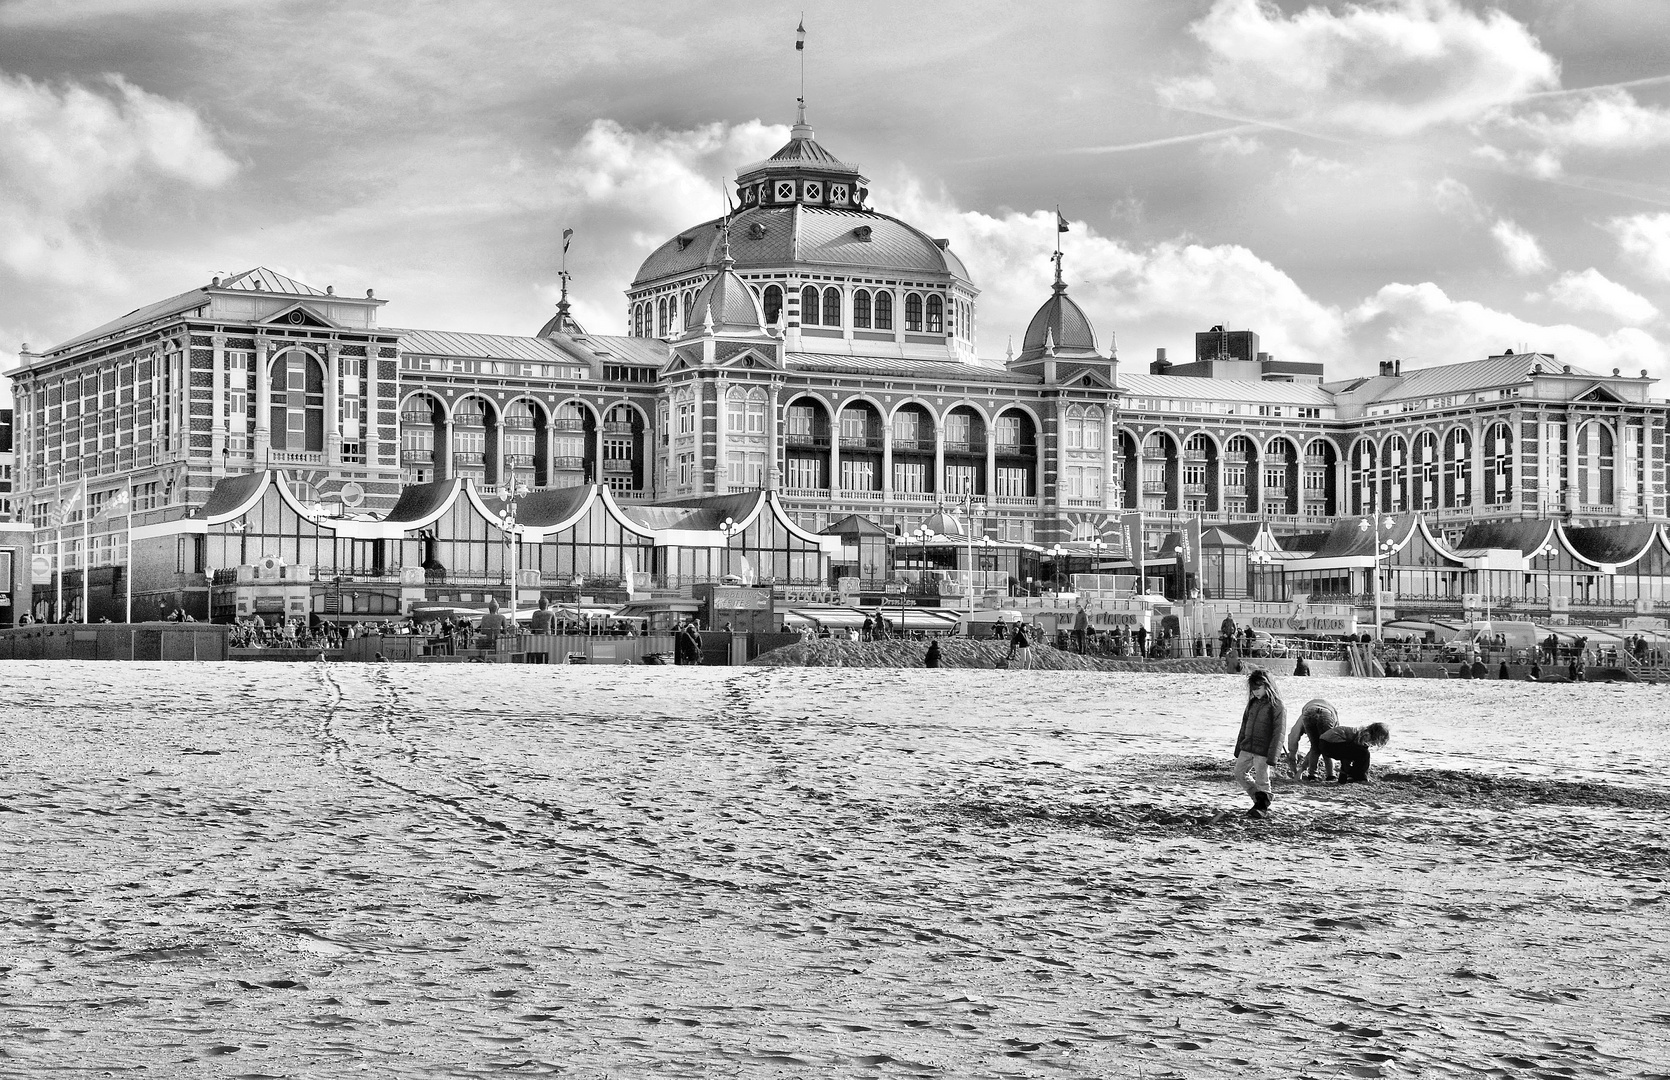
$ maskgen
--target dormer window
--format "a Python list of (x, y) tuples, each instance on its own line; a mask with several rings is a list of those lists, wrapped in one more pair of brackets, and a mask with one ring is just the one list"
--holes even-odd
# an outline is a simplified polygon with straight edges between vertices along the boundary
[(775, 187), (775, 200), (779, 202), (793, 202), (795, 195), (795, 187), (793, 181), (778, 181)]
[(763, 239), (767, 234), (768, 230), (764, 223), (760, 222), (755, 222), (750, 225), (749, 233), (752, 238), (756, 240)]
[(683, 251), (692, 243), (694, 238), (689, 235), (681, 235), (676, 238), (678, 251)]
[(833, 184), (830, 189), (830, 200), (832, 204), (843, 205), (848, 202), (849, 189), (847, 185), (843, 184)]
[(823, 192), (822, 183), (815, 181), (806, 181), (804, 184), (804, 197), (807, 202), (816, 202), (821, 201)]
[(853, 234), (856, 239), (861, 242), (872, 242), (873, 228), (868, 225), (862, 225), (853, 229)]

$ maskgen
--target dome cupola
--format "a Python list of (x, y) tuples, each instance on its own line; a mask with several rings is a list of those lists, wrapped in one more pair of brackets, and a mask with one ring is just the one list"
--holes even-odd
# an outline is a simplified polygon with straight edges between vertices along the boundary
[(799, 106), (789, 142), (766, 160), (740, 169), (736, 181), (738, 202), (742, 208), (800, 205), (844, 209), (863, 209), (867, 196), (867, 180), (856, 166), (841, 161), (818, 143), (805, 115), (804, 101)]
[(1051, 295), (1034, 315), (1025, 333), (1022, 349), (1017, 359), (1023, 362), (1038, 359), (1047, 354), (1063, 358), (1100, 357), (1093, 327), (1082, 309), (1068, 296), (1062, 273), (1062, 257), (1059, 251), (1054, 255), (1055, 277)]
[(696, 294), (682, 338), (699, 337), (711, 333), (721, 335), (766, 335), (767, 329), (764, 311), (753, 289), (735, 273), (729, 242), (729, 223), (722, 224), (722, 252), (720, 270), (703, 285)]

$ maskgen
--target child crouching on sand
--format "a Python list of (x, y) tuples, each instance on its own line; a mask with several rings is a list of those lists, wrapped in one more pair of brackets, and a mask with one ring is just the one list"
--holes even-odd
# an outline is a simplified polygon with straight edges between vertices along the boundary
[(1255, 669), (1248, 678), (1249, 697), (1244, 711), (1235, 749), (1234, 777), (1253, 800), (1253, 807), (1246, 812), (1249, 817), (1264, 818), (1271, 803), (1269, 766), (1278, 760), (1285, 726), (1285, 708), (1269, 674), (1261, 669)]
[[(1326, 781), (1332, 782), (1334, 778), (1333, 759), (1321, 757), (1321, 740), (1324, 733), (1338, 726), (1339, 722), (1336, 710), (1326, 699), (1316, 698), (1305, 703), (1287, 738), (1287, 750), (1293, 777), (1314, 780), (1319, 758), (1323, 761)], [(1309, 750), (1301, 764), (1297, 753), (1300, 740), (1305, 736), (1309, 737)]]
[(1383, 747), (1389, 740), (1390, 732), (1387, 724), (1376, 722), (1361, 728), (1337, 726), (1323, 733), (1318, 745), (1324, 758), (1340, 761), (1341, 765), (1339, 783), (1367, 783), (1371, 748)]

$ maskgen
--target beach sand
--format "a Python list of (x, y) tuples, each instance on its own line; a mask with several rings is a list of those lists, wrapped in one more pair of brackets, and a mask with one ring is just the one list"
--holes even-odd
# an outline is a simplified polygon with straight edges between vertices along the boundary
[(1550, 1077), (1670, 1077), (1669, 692), (1648, 686), (1279, 679), (1290, 710), (1321, 694), (1352, 724), (1384, 719), (1395, 731), (1367, 787), (1279, 784), (1271, 818), (1250, 822), (1228, 772), (1245, 682), (1230, 676), (978, 671), (9, 663), (0, 725), (0, 1075), (345, 1076)]

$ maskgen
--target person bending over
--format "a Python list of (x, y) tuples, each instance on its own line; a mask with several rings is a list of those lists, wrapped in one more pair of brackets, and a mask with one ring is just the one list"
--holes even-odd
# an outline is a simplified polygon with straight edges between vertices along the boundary
[(1370, 760), (1370, 748), (1381, 748), (1389, 741), (1390, 731), (1385, 723), (1375, 722), (1361, 728), (1337, 726), (1323, 733), (1319, 745), (1323, 757), (1341, 763), (1339, 783), (1367, 783)]
[[(1321, 742), (1324, 733), (1340, 725), (1336, 709), (1325, 699), (1317, 698), (1306, 702), (1287, 736), (1287, 751), (1291, 773), (1296, 778), (1313, 782), (1319, 760), (1323, 762), (1325, 779), (1331, 783), (1334, 779), (1333, 759), (1322, 757)], [(1297, 752), (1302, 735), (1309, 737), (1309, 748), (1301, 766)]]
[(1272, 799), (1268, 765), (1278, 760), (1285, 723), (1285, 707), (1270, 676), (1263, 669), (1255, 669), (1248, 678), (1248, 696), (1235, 748), (1236, 758), (1233, 776), (1253, 800), (1253, 806), (1246, 812), (1249, 817), (1260, 818), (1266, 815)]

